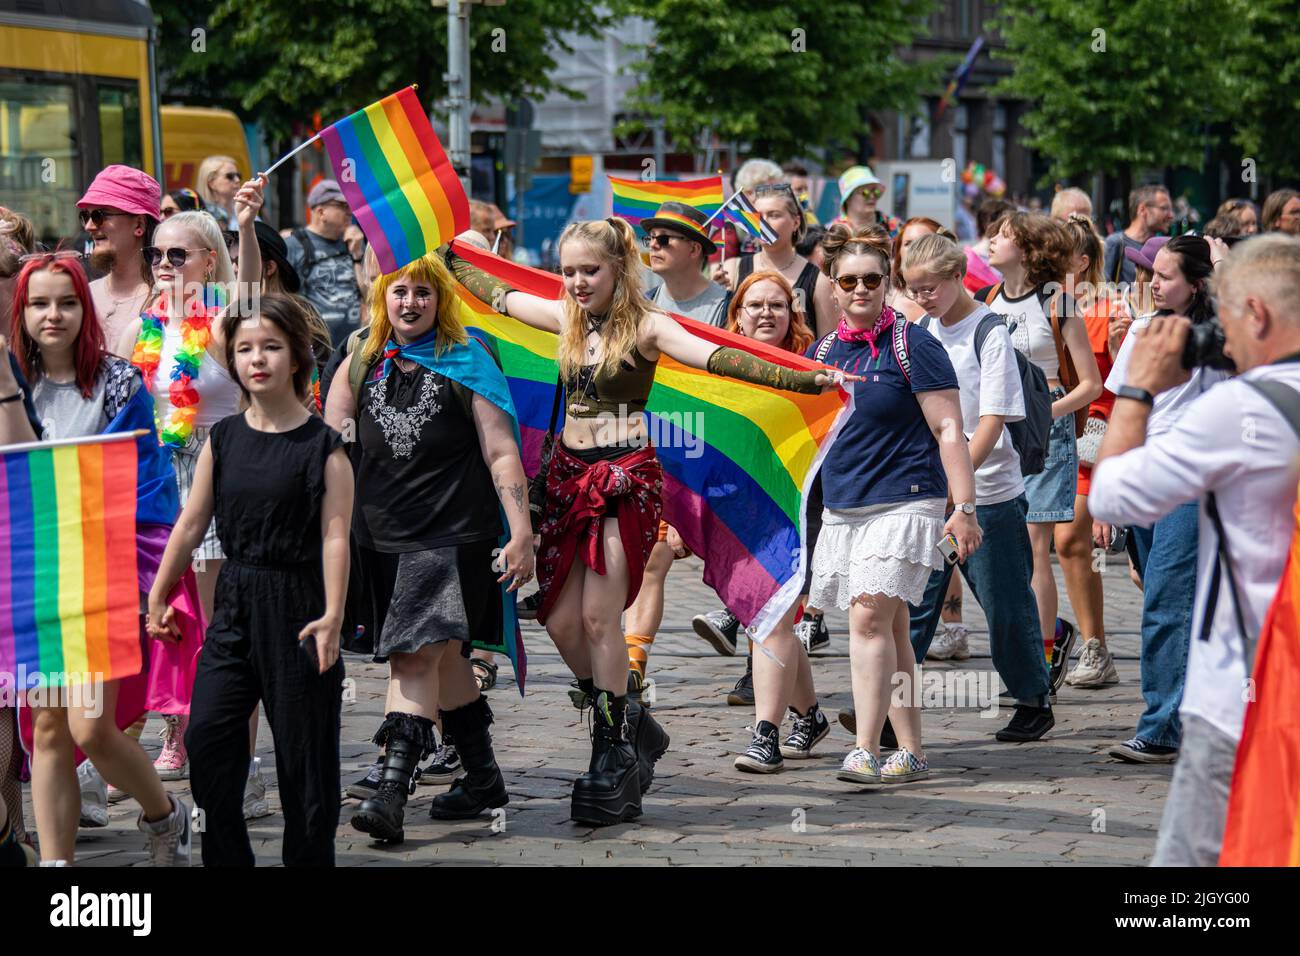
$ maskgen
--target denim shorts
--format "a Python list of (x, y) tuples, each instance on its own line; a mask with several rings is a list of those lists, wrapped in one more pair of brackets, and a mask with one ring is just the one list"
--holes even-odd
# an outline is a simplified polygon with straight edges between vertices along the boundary
[[(1027, 523), (1069, 522), (1074, 520), (1074, 504), (1078, 482), (1078, 470), (1074, 412), (1054, 419), (1051, 429), (1049, 446), (1044, 469), (1041, 473), (1025, 477), (1024, 482), (1029, 508)], [(1059, 399), (1065, 392), (1059, 388), (1053, 391), (1053, 400)]]

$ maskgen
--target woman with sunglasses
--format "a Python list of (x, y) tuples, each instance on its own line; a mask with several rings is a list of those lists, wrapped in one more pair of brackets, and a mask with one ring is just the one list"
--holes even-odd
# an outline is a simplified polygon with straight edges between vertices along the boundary
[(195, 191), (189, 188), (182, 188), (163, 195), (160, 209), (161, 215), (164, 220), (179, 212), (200, 211), (203, 207), (203, 202)]
[[(943, 348), (930, 333), (901, 319), (885, 302), (889, 287), (891, 243), (886, 231), (874, 226), (854, 232), (841, 225), (832, 226), (825, 244), (827, 269), (835, 284), (840, 316), (837, 328), (809, 349), (807, 355), (863, 377), (854, 384), (854, 409), (821, 467), (825, 507), (821, 534), (812, 557), (813, 569), (809, 600), (819, 607), (836, 607), (849, 611), (851, 667), (857, 742), (836, 776), (851, 783), (905, 782), (927, 776), (929, 767), (921, 744), (919, 698), (908, 635), (909, 604), (921, 600), (932, 572), (945, 564), (938, 544), (951, 535), (955, 560), (963, 561), (980, 546), (982, 535), (974, 516), (974, 478), (966, 441), (953, 423), (961, 420), (956, 374)], [(882, 766), (880, 759), (880, 736), (888, 715), (900, 746)], [(897, 674), (903, 675), (900, 699), (891, 700)], [(949, 518), (944, 514), (949, 499), (958, 505)]]
[[(16, 283), (10, 329), (19, 367), (31, 387), (31, 397), (44, 440), (92, 436), (126, 427), (118, 418), (142, 388), (141, 376), (131, 364), (106, 352), (92, 297), (76, 253), (29, 255)], [(190, 815), (188, 806), (168, 793), (139, 743), (117, 727), (117, 701), (121, 680), (103, 683), (102, 706), (94, 717), (84, 707), (47, 700), (31, 709), (32, 731), (32, 794), (43, 860), (73, 862), (83, 787), (91, 774), (101, 791), (102, 827), (108, 822), (100, 775), (141, 804), (138, 827), (149, 836), (153, 865), (188, 865), (190, 856)], [(166, 538), (167, 525), (142, 521), (136, 531), (140, 549), (140, 587), (146, 591), (151, 584), (158, 554), (148, 548)], [(164, 453), (150, 440), (141, 451), (142, 473), (169, 474)], [(0, 355), (0, 400), (11, 392), (8, 355)], [(163, 493), (159, 501), (160, 521), (174, 520), (175, 497)], [(160, 672), (166, 657), (149, 656), (150, 679)], [(88, 757), (79, 772), (74, 759), (77, 747)], [(198, 640), (196, 621), (187, 634), (192, 647)]]
[(559, 302), (524, 293), (449, 252), (448, 258), (458, 280), (481, 300), (536, 328), (559, 335), (558, 362), (569, 398), (564, 425), (549, 468), (537, 574), (545, 597), (537, 615), (577, 679), (581, 695), (594, 703), (590, 770), (575, 781), (571, 813), (575, 820), (595, 825), (615, 824), (641, 815), (641, 795), (650, 785), (654, 763), (668, 747), (668, 737), (648, 713), (627, 699), (628, 660), (620, 618), (639, 590), (661, 516), (663, 473), (654, 448), (649, 442), (644, 412), (661, 353), (687, 366), (777, 388), (814, 393), (836, 387), (842, 373), (796, 370), (766, 362), (746, 351), (705, 343), (649, 303), (641, 287), (642, 265), (633, 228), (620, 218), (570, 224), (558, 244), (566, 296)]
[(216, 218), (221, 228), (234, 229), (237, 225), (237, 212), (236, 197), (241, 188), (242, 179), (236, 161), (229, 156), (215, 155), (205, 158), (200, 164), (197, 175), (195, 189), (203, 204), (202, 209)]
[[(829, 723), (819, 709), (808, 654), (795, 635), (794, 623), (800, 609), (797, 603), (776, 626), (755, 658), (751, 648), (746, 672), (751, 673), (756, 721), (750, 748), (735, 760), (735, 769), (757, 773), (771, 773), (783, 770), (783, 759), (808, 759), (814, 746), (829, 733)], [(727, 330), (801, 355), (813, 340), (789, 282), (777, 272), (754, 272), (742, 282), (728, 309)], [(793, 721), (792, 730), (783, 744), (778, 741), (779, 728), (788, 708)], [(808, 550), (812, 550), (816, 538), (809, 529)], [(809, 513), (810, 526), (815, 518)]]
[(727, 261), (724, 266), (730, 288), (737, 288), (750, 274), (760, 271), (776, 271), (796, 290), (796, 296), (806, 314), (810, 329), (822, 333), (832, 327), (835, 308), (829, 279), (795, 250), (794, 243), (802, 238), (806, 226), (802, 208), (789, 185), (785, 183), (757, 185), (752, 191), (754, 207), (776, 234), (776, 241), (761, 248), (757, 254), (743, 254)]
[[(1053, 395), (1051, 435), (1044, 470), (1024, 478), (1029, 508), (1027, 518), (1034, 555), (1033, 587), (1037, 600), (1044, 644), (1051, 640), (1054, 658), (1066, 659), (1076, 636), (1073, 626), (1057, 618), (1059, 597), (1051, 561), (1051, 548), (1057, 524), (1073, 522), (1078, 473), (1076, 412), (1085, 417), (1088, 405), (1102, 394), (1102, 380), (1081, 310), (1074, 298), (1062, 290), (1073, 261), (1074, 241), (1061, 223), (1044, 215), (1016, 212), (1005, 217), (989, 245), (989, 264), (1001, 272), (1002, 281), (975, 294), (976, 299), (1007, 319), (1014, 347), (1043, 371)], [(1058, 683), (1064, 671), (1056, 668)], [(1054, 653), (1059, 643), (1064, 655)]]
[[(161, 189), (156, 180), (139, 170), (123, 165), (110, 165), (100, 172), (77, 204), (81, 223), (91, 240), (90, 265), (103, 274), (90, 285), (108, 349), (117, 352), (124, 328), (142, 313), (153, 297), (152, 274), (142, 256), (142, 250), (151, 243), (154, 229), (161, 218), (159, 199)], [(128, 352), (119, 356), (129, 359)]]
[[(187, 501), (199, 455), (212, 425), (239, 410), (240, 390), (225, 366), (221, 316), (245, 298), (234, 283), (234, 272), (218, 222), (205, 212), (184, 212), (172, 216), (155, 230), (155, 243), (144, 251), (158, 291), (158, 299), (123, 332), (118, 350), (132, 356), (154, 398), (161, 443), (172, 452), (182, 506)], [(245, 275), (261, 276), (261, 258), (253, 220), (262, 205), (263, 178), (246, 182), (236, 195), (240, 236), (240, 271)], [(213, 524), (193, 557), (205, 615), (211, 618), (217, 578), (224, 558)], [(164, 779), (183, 779), (187, 773), (187, 758), (183, 742), (184, 718), (171, 718), (164, 733), (164, 749), (157, 762)]]

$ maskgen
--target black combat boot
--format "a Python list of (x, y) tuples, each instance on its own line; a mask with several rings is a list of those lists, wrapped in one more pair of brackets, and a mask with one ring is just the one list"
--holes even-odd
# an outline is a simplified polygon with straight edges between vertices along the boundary
[(433, 799), (429, 815), (435, 819), (450, 820), (474, 818), (485, 810), (504, 806), (509, 800), (503, 778), (494, 757), (489, 729), (493, 716), (485, 697), (481, 696), (473, 702), (451, 711), (441, 711), (444, 736), (454, 738), (466, 774), (453, 783), (449, 791)]
[(626, 733), (626, 697), (614, 697), (610, 691), (597, 690), (592, 713), (592, 755), (589, 771), (575, 781), (572, 799), (571, 817), (574, 821), (600, 826), (614, 824), (634, 819), (642, 813), (640, 778), (637, 754)]
[(399, 843), (403, 841), (404, 806), (414, 787), (413, 777), (418, 763), (432, 751), (434, 744), (433, 722), (428, 718), (397, 712), (388, 713), (374, 739), (375, 743), (386, 747), (379, 783), (374, 795), (362, 801), (351, 819), (351, 826), (384, 842)]
[(647, 793), (653, 779), (655, 762), (669, 749), (670, 737), (661, 725), (655, 720), (647, 707), (629, 698), (626, 708), (627, 735), (634, 748), (638, 760), (640, 780), (640, 793)]

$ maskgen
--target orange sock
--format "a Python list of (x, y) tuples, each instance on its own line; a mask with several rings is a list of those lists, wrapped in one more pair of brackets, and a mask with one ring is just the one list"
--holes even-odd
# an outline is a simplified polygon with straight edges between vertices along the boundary
[(648, 661), (648, 655), (655, 639), (653, 635), (649, 636), (632, 634), (625, 634), (625, 642), (627, 646), (630, 667), (637, 671), (644, 678)]

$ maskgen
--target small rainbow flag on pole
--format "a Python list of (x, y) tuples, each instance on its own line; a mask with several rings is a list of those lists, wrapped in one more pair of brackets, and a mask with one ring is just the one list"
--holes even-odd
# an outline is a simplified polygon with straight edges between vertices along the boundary
[(737, 191), (722, 208), (723, 217), (747, 232), (754, 238), (765, 244), (773, 244), (778, 238), (772, 227), (765, 222), (743, 191)]
[[(851, 406), (851, 397), (842, 389), (815, 395), (788, 392), (714, 375), (682, 365), (663, 354), (659, 362), (646, 413), (648, 428), (664, 470), (663, 517), (704, 561), (704, 580), (760, 642), (799, 597), (807, 558), (804, 542), (804, 503), (818, 466)], [(505, 372), (518, 418), (525, 471), (536, 474), (555, 389), (557, 337), (496, 313), (461, 287), (461, 322), (491, 342)], [(453, 244), (455, 253), (520, 290), (553, 300), (564, 296), (561, 277), (514, 263), (459, 241)], [(679, 316), (673, 316), (690, 332), (714, 345), (741, 347), (767, 360), (802, 370), (821, 366), (797, 355)]]
[(664, 201), (676, 201), (692, 206), (711, 218), (722, 206), (723, 197), (721, 176), (679, 181), (626, 179), (609, 176), (613, 200), (613, 215), (623, 218), (635, 227), (642, 219), (652, 217)]
[(370, 244), (374, 247), (382, 272), (390, 273), (445, 243), (470, 226), (468, 199), (411, 85), (331, 125), (321, 132), (339, 185)]
[(131, 431), (81, 439), (10, 446), (0, 450), (0, 674), (11, 675), (23, 687), (72, 685), (94, 679), (115, 680), (137, 674), (143, 665), (140, 637), (136, 526), (137, 494), (137, 433)]

